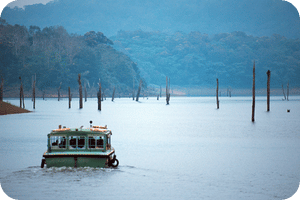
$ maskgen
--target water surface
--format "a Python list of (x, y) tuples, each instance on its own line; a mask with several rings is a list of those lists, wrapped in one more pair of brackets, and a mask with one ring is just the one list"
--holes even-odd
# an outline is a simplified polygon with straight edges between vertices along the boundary
[[(79, 103), (75, 98), (72, 102), (72, 108), (68, 110), (68, 102), (66, 98), (58, 102), (57, 99), (36, 100), (36, 108), (33, 113), (0, 116), (0, 125), (1, 129), (0, 138), (0, 179), (3, 190), (11, 197), (15, 199), (74, 199), (247, 199), (285, 199), (293, 195), (297, 190), (300, 180), (300, 96), (290, 97), (290, 101), (282, 101), (280, 97), (271, 97), (271, 111), (266, 113), (266, 97), (258, 97), (256, 102), (255, 123), (251, 123), (251, 97), (220, 97), (220, 109), (216, 109), (215, 97), (171, 97), (170, 105), (166, 105), (164, 97), (158, 101), (154, 98), (140, 98), (140, 103), (128, 98), (116, 98), (114, 102), (108, 99), (102, 103), (102, 111), (97, 111), (97, 99), (89, 99), (84, 104), (83, 110), (78, 109)], [(60, 125), (71, 127), (89, 126), (90, 119), (97, 125), (107, 125), (112, 131), (112, 145), (116, 150), (116, 155), (121, 164), (115, 169), (73, 168), (40, 168), (42, 156), (47, 147), (47, 134)], [(32, 101), (28, 98), (25, 103), (27, 109), (32, 110)], [(18, 99), (4, 99), (15, 105), (19, 104)]]

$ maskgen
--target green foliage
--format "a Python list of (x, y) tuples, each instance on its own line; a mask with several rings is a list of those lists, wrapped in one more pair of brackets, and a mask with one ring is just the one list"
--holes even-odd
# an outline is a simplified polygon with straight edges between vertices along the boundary
[(98, 87), (99, 77), (103, 88), (108, 89), (118, 86), (119, 92), (131, 91), (133, 79), (137, 84), (140, 79), (139, 70), (136, 64), (127, 56), (111, 47), (113, 42), (100, 32), (90, 31), (83, 36), (68, 34), (66, 30), (61, 26), (47, 27), (41, 30), (38, 26), (30, 26), (28, 30), (25, 26), (14, 25), (14, 26), (6, 24), (5, 20), (0, 20), (0, 77), (4, 78), (6, 85), (11, 86), (19, 84), (18, 76), (21, 76), (25, 87), (31, 87), (31, 76), (36, 74), (37, 82), (36, 86), (40, 89), (58, 88), (62, 81), (62, 88), (70, 87), (74, 88), (78, 87), (77, 78), (78, 74), (81, 74), (83, 83), (90, 87)]
[(120, 31), (116, 36), (111, 38), (114, 42), (116, 49), (123, 52), (137, 62), (141, 70), (141, 74), (149, 84), (164, 85), (165, 81), (164, 76), (170, 76), (172, 85), (189, 86), (197, 86), (214, 87), (216, 78), (219, 78), (220, 86), (238, 88), (252, 88), (252, 71), (253, 61), (256, 60), (256, 72), (257, 76), (256, 87), (261, 88), (266, 87), (267, 76), (266, 75), (267, 70), (271, 70), (271, 86), (279, 88), (288, 82), (293, 85), (299, 87), (300, 85), (300, 40), (296, 39), (288, 39), (280, 35), (274, 35), (271, 37), (256, 37), (248, 35), (243, 32), (236, 32), (211, 35), (204, 34), (195, 31), (188, 34), (177, 32), (174, 34), (167, 34), (159, 32), (127, 31)]

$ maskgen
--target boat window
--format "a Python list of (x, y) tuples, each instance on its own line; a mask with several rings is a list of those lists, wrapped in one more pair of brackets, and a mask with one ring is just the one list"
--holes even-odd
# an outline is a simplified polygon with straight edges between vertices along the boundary
[(66, 148), (66, 137), (64, 136), (51, 136), (50, 139), (51, 148), (55, 149), (62, 148)]
[(70, 136), (69, 139), (69, 148), (72, 149), (84, 149), (85, 147), (85, 137), (83, 136)]
[(83, 136), (79, 136), (78, 139), (78, 148), (85, 148), (85, 137)]
[(100, 136), (89, 136), (89, 142), (88, 142), (90, 150), (91, 149), (103, 149), (103, 138)]
[(109, 136), (107, 139), (107, 148), (110, 149), (111, 147), (111, 138)]

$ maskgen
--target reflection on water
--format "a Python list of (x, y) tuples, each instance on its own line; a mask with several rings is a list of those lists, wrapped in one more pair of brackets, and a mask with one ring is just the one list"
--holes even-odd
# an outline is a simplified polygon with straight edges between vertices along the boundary
[[(257, 97), (255, 124), (251, 122), (251, 97), (220, 97), (220, 110), (216, 109), (215, 97), (171, 97), (170, 105), (166, 106), (163, 98), (157, 102), (156, 98), (140, 99), (140, 103), (127, 99), (115, 99), (114, 103), (109, 100), (103, 102), (101, 112), (97, 110), (97, 99), (88, 99), (82, 110), (78, 109), (78, 101), (72, 101), (72, 108), (68, 110), (68, 102), (49, 99), (44, 101), (38, 98), (34, 112), (27, 114), (0, 116), (1, 131), (0, 136), (0, 179), (3, 190), (10, 196), (16, 199), (70, 199), (201, 199), (284, 199), (290, 197), (297, 190), (300, 179), (299, 159), (300, 147), (299, 143), (300, 137), (300, 97), (290, 97), (290, 102), (281, 101), (281, 97), (271, 97), (271, 112), (266, 112), (266, 97)], [(97, 125), (107, 125), (112, 131), (112, 145), (116, 150), (116, 154), (120, 163), (119, 167), (115, 169), (79, 168), (40, 168), (42, 156), (47, 147), (47, 134), (60, 125), (71, 127), (89, 126), (90, 119)], [(30, 110), (32, 102), (27, 98), (25, 107)], [(8, 99), (12, 103), (18, 106), (18, 99)], [(292, 110), (289, 114), (286, 109)]]

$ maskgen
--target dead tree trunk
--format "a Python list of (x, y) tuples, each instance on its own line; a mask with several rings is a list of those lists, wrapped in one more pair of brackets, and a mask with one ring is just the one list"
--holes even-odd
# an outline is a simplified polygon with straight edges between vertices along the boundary
[(112, 101), (114, 101), (115, 92), (115, 88), (114, 86), (112, 97)]
[(219, 84), (218, 79), (216, 79), (217, 81), (217, 86), (216, 93), (216, 97), (217, 109), (219, 109), (219, 99), (218, 95), (219, 91)]
[(169, 105), (170, 96), (170, 92), (169, 94), (170, 91), (169, 91), (170, 87), (169, 83), (170, 79), (169, 80), (167, 76), (166, 79), (166, 104)]
[(139, 98), (142, 84), (142, 80), (140, 80), (139, 86), (137, 94), (136, 101), (139, 101)]
[(3, 101), (3, 88), (4, 82), (3, 78), (2, 78), (0, 86), (0, 101)]
[(69, 86), (68, 88), (68, 92), (69, 104), (69, 108), (71, 108), (71, 99), (72, 101), (71, 96), (71, 91)]
[(60, 91), (62, 82), (61, 82), (59, 87), (58, 90), (58, 101), (60, 101)]
[(87, 102), (87, 89), (85, 84), (84, 88), (85, 94), (85, 102)]
[(21, 77), (19, 77), (21, 83), (20, 88), (20, 108), (23, 108), (21, 107), (25, 108), (24, 95), (23, 87)]
[(255, 116), (254, 118), (255, 112), (255, 62), (254, 60), (253, 71), (253, 81), (252, 96), (252, 122), (256, 121), (255, 120)]
[(267, 80), (267, 110), (269, 113), (270, 109), (270, 78), (271, 72), (269, 69), (267, 72), (268, 79)]
[(82, 109), (83, 108), (83, 104), (82, 99), (83, 101), (82, 89), (81, 80), (81, 76), (82, 75), (78, 74), (78, 78), (79, 88), (79, 108)]
[(99, 79), (99, 90), (97, 94), (98, 102), (98, 110), (102, 111), (101, 110), (101, 99), (102, 101), (101, 96), (101, 84)]
[(35, 109), (35, 89), (36, 81), (36, 77), (35, 75), (33, 82), (33, 109)]
[(286, 96), (284, 90), (283, 85), (282, 83), (282, 88), (284, 99), (285, 100), (286, 100)]
[(23, 88), (21, 78), (20, 76), (19, 78), (21, 82), (20, 89), (20, 108), (22, 108), (22, 92)]
[(287, 84), (287, 101), (289, 101), (289, 81)]
[(133, 101), (135, 99), (134, 96), (134, 77), (133, 80), (133, 88), (132, 95)]

